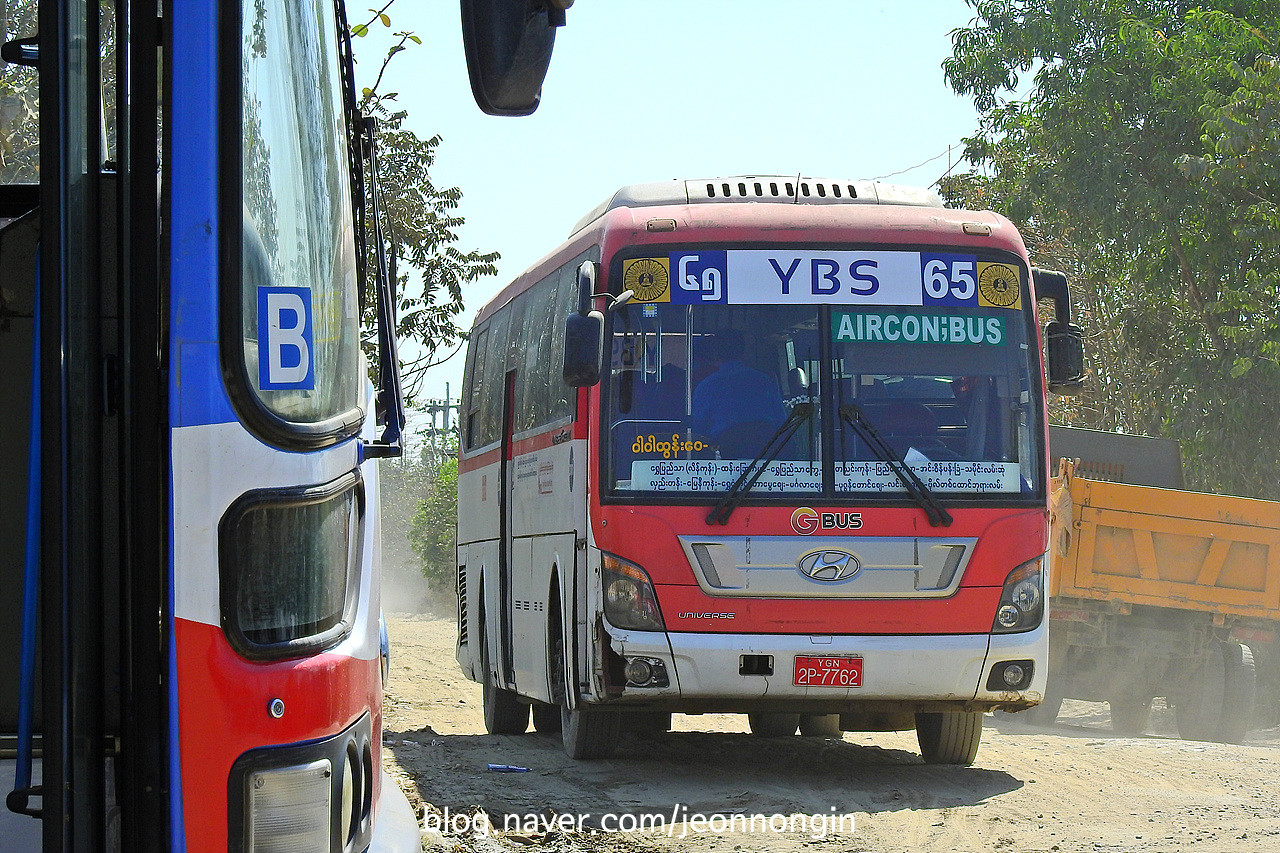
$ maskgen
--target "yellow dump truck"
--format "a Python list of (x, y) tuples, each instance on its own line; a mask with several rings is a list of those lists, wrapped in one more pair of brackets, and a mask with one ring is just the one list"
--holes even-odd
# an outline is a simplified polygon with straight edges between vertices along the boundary
[(1170, 444), (1104, 433), (1054, 428), (1050, 440), (1053, 456), (1061, 458), (1052, 504), (1049, 685), (1043, 705), (1027, 713), (1042, 723), (1054, 719), (1064, 697), (1110, 702), (1113, 729), (1132, 735), (1144, 729), (1153, 697), (1162, 696), (1174, 707), (1181, 737), (1239, 743), (1254, 718), (1255, 692), (1264, 699), (1259, 706), (1274, 714), (1280, 660), (1280, 518), (1280, 503), (1180, 490), (1182, 465), (1158, 464)]

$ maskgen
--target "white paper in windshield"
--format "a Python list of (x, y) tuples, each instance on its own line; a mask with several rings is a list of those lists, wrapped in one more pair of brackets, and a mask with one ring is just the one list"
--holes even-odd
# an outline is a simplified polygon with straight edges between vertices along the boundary
[[(750, 460), (646, 460), (632, 462), (630, 490), (666, 492), (723, 492), (730, 488), (747, 467)], [(985, 494), (990, 493), (1017, 493), (1021, 491), (1020, 466), (1015, 462), (957, 461), (928, 461), (922, 457), (909, 460), (910, 466), (931, 491)], [(836, 491), (843, 492), (903, 493), (905, 488), (887, 463), (876, 461), (841, 462), (836, 468)], [(751, 491), (756, 494), (821, 491), (821, 467), (807, 462), (774, 461), (760, 476)]]

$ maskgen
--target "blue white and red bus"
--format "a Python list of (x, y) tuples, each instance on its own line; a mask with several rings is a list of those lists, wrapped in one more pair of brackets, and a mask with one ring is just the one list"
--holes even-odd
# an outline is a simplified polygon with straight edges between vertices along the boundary
[[(744, 712), (760, 736), (914, 729), (927, 762), (969, 764), (979, 746), (984, 711), (1033, 707), (1045, 692), (1047, 497), (1045, 340), (1051, 389), (1069, 394), (1082, 381), (1083, 353), (1063, 275), (1032, 268), (1019, 233), (999, 214), (946, 208), (932, 192), (862, 182), (759, 176), (625, 186), (581, 220), (568, 239), (480, 310), (470, 336), (462, 410), (458, 542), (458, 661), (483, 687), (489, 732), (558, 731), (572, 757), (606, 756), (628, 735), (666, 731), (673, 713)], [(1055, 314), (1042, 338), (1037, 307), (1047, 298)]]
[[(0, 842), (5, 851), (418, 851), (421, 833), (406, 797), (380, 768), (384, 640), (379, 624), (378, 457), (397, 455), (403, 418), (394, 347), (394, 305), (377, 218), (375, 128), (358, 113), (348, 24), (341, 0), (30, 0), (5, 4), (3, 181), (0, 185), (0, 351), (4, 356), (5, 524), (4, 673), (11, 686), (1, 704), (10, 788)], [(516, 115), (533, 110), (563, 4), (462, 0), (475, 97), (487, 111)], [(378, 341), (371, 370), (361, 338)], [(512, 72), (507, 51), (526, 59)]]

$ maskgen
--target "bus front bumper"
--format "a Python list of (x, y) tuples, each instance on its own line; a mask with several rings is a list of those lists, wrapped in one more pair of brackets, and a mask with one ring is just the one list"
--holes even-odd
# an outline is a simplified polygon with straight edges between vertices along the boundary
[[(666, 661), (672, 674), (671, 685), (663, 690), (628, 686), (621, 701), (650, 701), (705, 710), (744, 710), (781, 704), (797, 707), (829, 707), (846, 703), (918, 702), (921, 709), (932, 703), (955, 705), (972, 702), (974, 708), (1031, 706), (1041, 701), (1047, 680), (1047, 627), (1043, 625), (1025, 633), (1000, 635), (839, 636), (638, 632), (608, 628), (614, 651), (626, 658), (641, 657)], [(861, 659), (861, 685), (854, 687), (795, 685), (796, 657), (856, 657)], [(1030, 661), (1034, 667), (1030, 683), (1022, 690), (988, 690), (992, 668), (1006, 661)], [(772, 674), (743, 674), (765, 671)]]

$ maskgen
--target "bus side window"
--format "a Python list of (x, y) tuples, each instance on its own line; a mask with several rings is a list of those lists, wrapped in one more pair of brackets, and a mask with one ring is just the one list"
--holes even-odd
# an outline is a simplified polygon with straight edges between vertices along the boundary
[(502, 425), (503, 398), (505, 391), (505, 373), (509, 316), (506, 311), (499, 311), (490, 322), (488, 344), (485, 357), (484, 374), (482, 379), (483, 397), (481, 404), (480, 433), (476, 444), (483, 447), (499, 440)]
[(554, 324), (556, 274), (552, 273), (530, 289), (524, 332), (522, 374), (517, 377), (519, 388), (519, 429), (528, 430), (542, 426), (550, 421), (551, 395), (546, 368), (551, 347), (551, 337)]
[(482, 410), (485, 397), (483, 386), (489, 331), (487, 326), (473, 336), (468, 353), (468, 364), (464, 381), (465, 410), (464, 445), (468, 451), (480, 445), (481, 434)]

